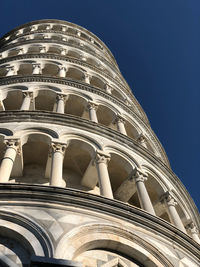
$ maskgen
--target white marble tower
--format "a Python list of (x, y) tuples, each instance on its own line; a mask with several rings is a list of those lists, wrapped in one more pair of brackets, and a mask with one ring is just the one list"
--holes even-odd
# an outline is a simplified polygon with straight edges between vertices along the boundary
[(68, 22), (56, 20), (41, 20), (25, 24), (14, 29), (0, 39), (0, 227), (0, 266), (56, 266), (111, 267), (157, 266), (170, 267), (199, 267), (200, 243), (198, 230), (200, 226), (199, 213), (193, 201), (184, 186), (171, 169), (165, 151), (151, 128), (146, 115), (134, 96), (120, 72), (114, 57), (104, 43), (89, 31), (77, 25)]

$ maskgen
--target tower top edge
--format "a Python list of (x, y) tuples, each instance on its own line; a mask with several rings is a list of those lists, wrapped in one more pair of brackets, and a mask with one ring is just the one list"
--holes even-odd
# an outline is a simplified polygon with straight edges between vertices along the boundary
[(115, 58), (110, 50), (102, 40), (93, 33), (84, 27), (79, 25), (78, 24), (63, 20), (55, 19), (42, 19), (38, 20), (34, 20), (20, 25), (14, 28), (5, 34), (0, 38), (0, 43), (5, 38), (16, 31), (21, 29), (25, 27), (37, 24), (46, 23), (52, 23), (65, 24), (63, 25), (74, 27), (83, 31), (90, 35), (100, 43), (109, 54), (117, 66), (118, 68), (118, 65), (115, 59)]

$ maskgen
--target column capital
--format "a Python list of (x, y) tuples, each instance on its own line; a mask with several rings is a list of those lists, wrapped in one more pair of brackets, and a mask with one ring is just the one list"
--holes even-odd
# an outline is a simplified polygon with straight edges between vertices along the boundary
[(18, 147), (20, 142), (19, 143), (19, 139), (5, 139), (4, 142), (5, 143), (7, 147)]
[(30, 31), (34, 31), (38, 29), (37, 28), (34, 24), (32, 27), (31, 25)]
[(140, 133), (137, 139), (138, 142), (142, 144), (142, 143), (146, 143), (147, 141), (145, 136), (141, 133), (141, 135)]
[(52, 29), (52, 26), (50, 24), (46, 26), (46, 30), (48, 30)]
[(41, 68), (41, 64), (39, 63), (32, 63), (33, 68)]
[(161, 202), (169, 206), (176, 206), (177, 204), (176, 200), (174, 198), (170, 192), (168, 191), (166, 192), (162, 195), (162, 196), (160, 200), (161, 200)]
[(87, 77), (87, 79), (91, 79), (91, 77), (92, 77), (90, 73), (85, 72), (84, 75), (86, 80)]
[(191, 222), (186, 226), (186, 230), (187, 228), (191, 234), (197, 234), (198, 235), (199, 234), (199, 230), (198, 229), (194, 223), (195, 222)]
[(8, 71), (13, 71), (14, 73), (15, 69), (15, 66), (10, 66), (12, 65), (6, 67), (7, 72)]
[(41, 53), (46, 53), (46, 47), (44, 46), (43, 46), (39, 47), (40, 54)]
[(77, 36), (81, 37), (81, 32), (79, 31), (77, 31)]
[(110, 86), (111, 85), (107, 83), (105, 86), (106, 92), (110, 93), (111, 94), (113, 90), (114, 89)]
[(96, 103), (92, 101), (88, 101), (87, 107), (89, 110), (92, 109), (97, 110), (98, 106), (98, 104), (96, 104)]
[(60, 51), (61, 55), (66, 55), (67, 51), (65, 48), (62, 48)]
[(5, 139), (4, 142), (6, 146), (6, 149), (11, 148), (12, 148), (17, 151), (18, 154), (20, 154), (20, 139)]
[(33, 92), (31, 91), (22, 91), (23, 96), (24, 98), (27, 97), (31, 98), (32, 101), (33, 99)]
[(132, 177), (133, 180), (134, 178), (136, 183), (142, 181), (140, 182), (145, 182), (147, 180), (148, 174), (146, 173), (141, 169), (137, 167), (136, 166), (132, 173), (131, 177)]
[(110, 160), (110, 154), (104, 152), (99, 150), (97, 150), (96, 153), (95, 157), (95, 161), (97, 164), (101, 163), (105, 163), (107, 165)]
[(62, 70), (66, 72), (67, 70), (67, 68), (63, 66), (59, 66), (59, 70), (61, 71)]
[(23, 54), (24, 54), (24, 49), (23, 48), (19, 48), (18, 51), (18, 55)]
[(58, 152), (64, 155), (65, 151), (67, 147), (67, 144), (63, 143), (52, 142), (51, 145), (51, 151), (55, 153), (56, 152)]
[(67, 26), (62, 26), (61, 30), (64, 32), (68, 31), (67, 30)]
[(66, 101), (67, 100), (69, 96), (67, 95), (61, 94), (57, 94), (56, 99), (57, 101), (61, 100)]
[(121, 122), (121, 123), (125, 124), (125, 120), (121, 115), (117, 114), (115, 119), (114, 122), (115, 123)]

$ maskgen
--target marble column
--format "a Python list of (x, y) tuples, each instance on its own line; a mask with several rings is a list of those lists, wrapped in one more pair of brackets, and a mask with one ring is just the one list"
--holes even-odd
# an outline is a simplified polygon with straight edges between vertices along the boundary
[(67, 30), (67, 27), (66, 26), (62, 26), (62, 29), (60, 29), (64, 32), (68, 31)]
[(116, 125), (117, 123), (117, 128), (119, 132), (125, 135), (127, 135), (125, 127), (125, 120), (119, 115), (117, 115), (115, 121)]
[(46, 28), (46, 30), (51, 30), (52, 28), (52, 26), (51, 25), (47, 25)]
[(20, 110), (28, 110), (30, 109), (30, 105), (33, 100), (33, 92), (26, 91), (28, 92), (23, 92), (23, 98), (24, 96), (23, 102), (21, 106)]
[(41, 74), (41, 65), (38, 63), (33, 63), (33, 70), (32, 74), (34, 75), (35, 74)]
[(180, 218), (175, 206), (178, 204), (169, 192), (167, 192), (162, 196), (161, 201), (166, 205), (168, 214), (171, 222), (173, 224), (179, 229), (185, 233), (186, 233), (185, 227), (184, 226)]
[(140, 143), (143, 147), (147, 148), (147, 141), (144, 135), (142, 134), (141, 133), (137, 139), (138, 143)]
[(62, 66), (60, 66), (59, 69), (58, 73), (59, 77), (66, 77), (66, 73), (67, 71), (66, 67)]
[(3, 158), (1, 163), (0, 170), (0, 181), (1, 183), (8, 182), (10, 177), (15, 159), (19, 148), (19, 140), (13, 139), (9, 140), (6, 140), (5, 142), (6, 146), (6, 150)]
[(30, 29), (31, 33), (32, 31), (36, 31), (38, 28), (38, 26), (34, 25), (33, 26), (32, 25)]
[(90, 74), (86, 73), (85, 74), (85, 82), (89, 84), (90, 84), (91, 78), (92, 78)]
[(80, 37), (81, 37), (81, 32), (79, 31), (77, 31), (77, 36)]
[(18, 49), (18, 55), (24, 54), (24, 50), (25, 49), (22, 48)]
[(107, 166), (110, 159), (110, 155), (101, 151), (97, 151), (95, 160), (97, 168), (98, 178), (99, 185), (100, 189), (100, 194), (105, 197), (113, 199), (113, 194), (112, 190)]
[(89, 111), (89, 117), (91, 121), (98, 123), (98, 121), (96, 111), (98, 107), (98, 105), (91, 101), (89, 101), (87, 106)]
[(9, 66), (6, 68), (7, 72), (6, 76), (9, 76), (16, 75), (16, 70), (15, 66)]
[(109, 94), (113, 94), (112, 93), (113, 88), (108, 84), (106, 84), (105, 88), (107, 93)]
[(65, 49), (61, 49), (60, 55), (61, 54), (62, 55), (66, 55), (67, 54), (67, 50)]
[(190, 233), (192, 238), (193, 238), (193, 240), (200, 244), (199, 232), (197, 228), (193, 222), (192, 222), (188, 225), (187, 229), (188, 227), (189, 233)]
[(145, 172), (138, 168), (135, 168), (133, 172), (133, 176), (132, 176), (135, 180), (137, 192), (141, 208), (150, 213), (153, 215), (156, 215), (152, 204), (148, 193), (144, 183), (147, 178), (148, 175)]
[(53, 186), (62, 186), (63, 180), (63, 160), (66, 147), (66, 144), (56, 143), (52, 143), (51, 147), (52, 151), (52, 157), (51, 168), (50, 181), (50, 185)]
[(65, 114), (64, 113), (65, 105), (65, 101), (66, 101), (68, 96), (60, 94), (57, 94), (56, 100), (57, 100), (56, 112), (59, 113)]
[(39, 48), (39, 52), (42, 53), (46, 53), (46, 47), (44, 46), (40, 47)]

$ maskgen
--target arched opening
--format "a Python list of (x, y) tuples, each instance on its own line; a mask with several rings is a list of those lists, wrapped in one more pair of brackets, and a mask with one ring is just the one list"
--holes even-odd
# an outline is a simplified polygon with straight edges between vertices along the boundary
[(86, 62), (92, 65), (92, 66), (99, 67), (100, 66), (100, 62), (97, 62), (97, 60), (90, 57), (88, 57), (87, 59), (86, 57)]
[(131, 138), (136, 140), (137, 139), (139, 134), (136, 128), (136, 127), (133, 126), (130, 122), (126, 120), (125, 125), (126, 130), (127, 134), (127, 136), (129, 136)]
[(80, 53), (76, 52), (78, 51), (69, 50), (67, 53), (67, 56), (79, 59), (80, 57)]
[(80, 44), (79, 40), (76, 39), (71, 37), (71, 38), (68, 39), (68, 43), (72, 45), (79, 45)]
[(13, 49), (9, 51), (8, 52), (8, 57), (10, 57), (18, 55), (19, 50), (17, 49)]
[(40, 48), (39, 50), (40, 46), (38, 45), (36, 46), (35, 44), (34, 46), (30, 46), (28, 49), (28, 53), (31, 54), (36, 54), (40, 52)]
[(75, 95), (71, 94), (67, 100), (65, 106), (65, 113), (80, 117), (85, 117), (83, 118), (89, 119), (88, 113), (86, 109), (87, 107), (87, 102), (84, 98), (77, 95)]
[(3, 103), (5, 110), (19, 110), (22, 104), (23, 100), (23, 95), (21, 90), (15, 90), (13, 91), (9, 91), (6, 98), (3, 101)]
[(54, 91), (50, 90), (46, 89), (48, 90), (42, 89), (44, 90), (38, 90), (38, 93), (36, 98), (35, 99), (35, 108), (36, 110), (40, 110), (53, 111), (56, 104), (56, 93)]
[(88, 41), (90, 41), (90, 37), (84, 33), (82, 31), (81, 33), (81, 37), (87, 40)]
[(25, 142), (22, 147), (23, 165), (23, 172), (21, 177), (15, 177), (11, 175), (15, 182), (21, 183), (42, 184), (49, 184), (49, 179), (45, 177), (45, 173), (46, 169), (49, 150), (49, 146), (51, 139), (46, 135), (39, 133), (32, 133), (27, 136), (22, 137), (25, 141)]
[(45, 75), (52, 76), (56, 76), (58, 75), (59, 67), (55, 64), (51, 63), (47, 63), (43, 66), (45, 67), (42, 69), (42, 74)]
[(57, 54), (61, 54), (60, 48), (58, 47), (52, 46), (48, 48), (48, 53)]
[(7, 69), (5, 65), (4, 66), (0, 66), (0, 77), (2, 77), (6, 76), (7, 72)]
[(114, 123), (114, 122), (116, 115), (110, 108), (104, 105), (101, 105), (101, 103), (98, 107), (97, 111), (97, 115), (98, 121), (99, 123), (115, 130), (117, 130), (117, 128), (115, 124)]
[(95, 76), (92, 76), (91, 81), (90, 79), (90, 83), (91, 85), (102, 89), (105, 90), (104, 87), (105, 89), (105, 82), (101, 79)]
[(124, 101), (125, 97), (122, 97), (124, 96), (120, 93), (119, 92), (119, 91), (114, 89), (112, 92), (112, 95), (118, 98), (119, 98), (119, 99)]
[(83, 71), (77, 69), (72, 67), (69, 67), (69, 68), (66, 74), (66, 78), (69, 78), (73, 80), (83, 81), (84, 79), (84, 75)]
[(67, 32), (71, 34), (76, 34), (76, 29), (69, 27), (67, 27)]
[(32, 64), (30, 63), (22, 63), (19, 65), (18, 74), (19, 75), (31, 75), (32, 73)]
[(129, 161), (124, 157), (114, 152), (110, 152), (111, 158), (109, 163), (108, 164), (108, 170), (111, 184), (114, 196), (115, 196), (115, 193), (122, 183), (129, 177), (131, 172), (132, 172), (133, 168)]
[[(66, 184), (67, 189), (68, 188), (72, 188), (85, 191), (92, 193), (99, 193), (99, 191), (97, 187), (96, 186), (92, 189), (84, 185), (83, 186), (82, 180), (84, 176), (87, 176), (88, 170), (94, 168), (91, 163), (94, 155), (94, 148), (89, 144), (88, 143), (81, 140), (75, 139), (70, 140), (70, 141), (65, 153), (63, 165), (63, 178)], [(92, 179), (92, 176), (88, 178)]]

